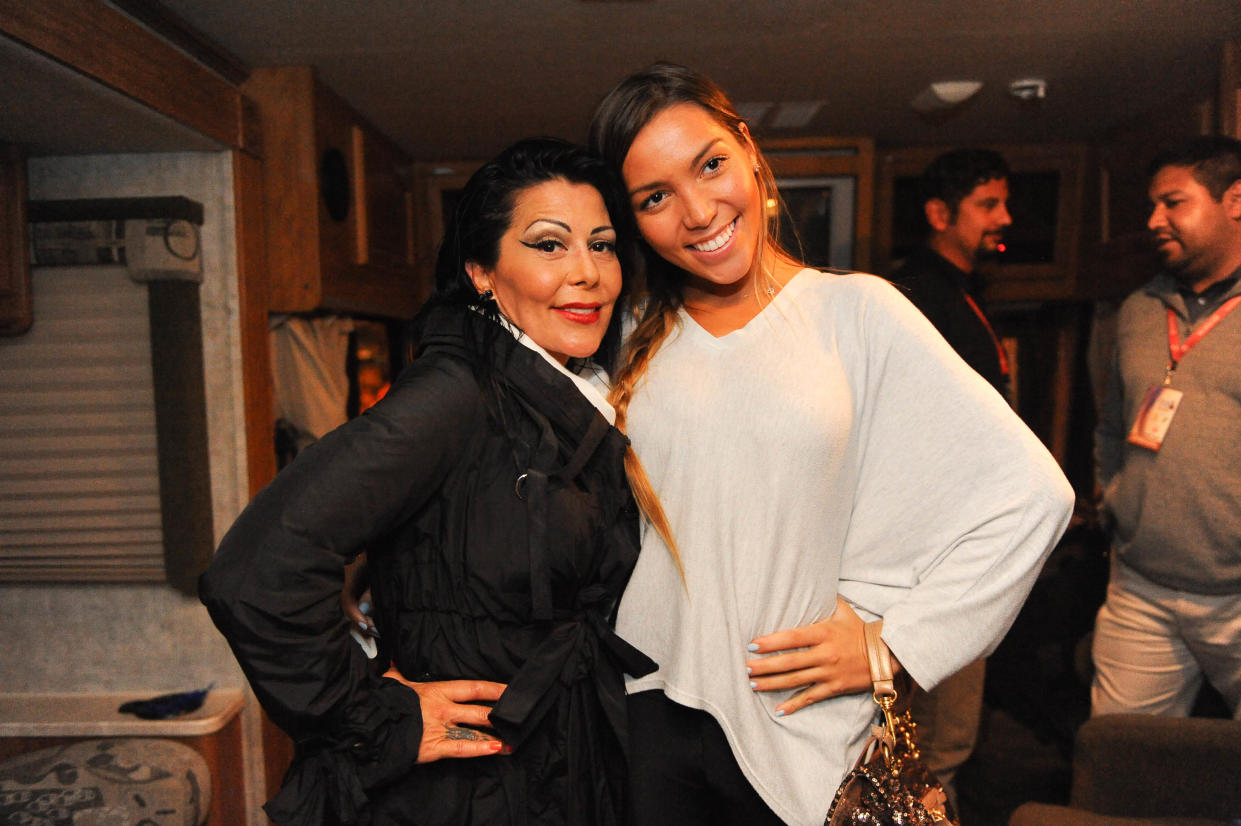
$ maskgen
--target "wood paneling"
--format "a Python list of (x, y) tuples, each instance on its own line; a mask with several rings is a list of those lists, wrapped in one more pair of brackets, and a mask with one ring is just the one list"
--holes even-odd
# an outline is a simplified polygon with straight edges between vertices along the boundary
[(239, 316), (244, 394), (244, 420), (249, 490), (252, 496), (276, 475), (276, 467), (270, 353), (268, 343), (268, 297), (266, 287), (266, 259), (263, 200), (263, 169), (261, 161), (246, 153), (235, 150), (233, 157), (234, 198), (237, 226), (237, 252)]
[(1222, 50), (1219, 78), (1218, 111), (1218, 132), (1241, 140), (1241, 39), (1226, 42)]
[(413, 261), (413, 235), (408, 158), (317, 79), (310, 67), (256, 68), (245, 85), (246, 94), (256, 101), (263, 121), (264, 203), (267, 232), (269, 309), (278, 312), (337, 311), (393, 318), (411, 318), (423, 293)]
[(300, 174), (274, 174), (272, 168), (292, 169), (300, 158), (312, 158), (316, 155), (310, 68), (295, 67), (284, 70), (256, 69), (247, 82), (247, 93), (261, 109), (264, 174), (260, 176), (262, 191), (256, 203), (259, 213), (252, 216), (270, 237), (270, 250), (266, 241), (261, 246), (268, 259), (263, 263), (266, 285), (266, 307), (313, 307), (318, 300), (314, 275), (319, 267), (317, 169), (312, 165), (303, 163)]
[(372, 131), (355, 124), (352, 128), (353, 167), (361, 173), (354, 177), (354, 200), (357, 211), (355, 264), (369, 265), (396, 272), (408, 272), (415, 262), (412, 185), (410, 163), (394, 144)]
[(241, 146), (241, 96), (238, 89), (117, 10), (98, 0), (0, 0), (0, 32), (41, 52), (230, 147)]
[(112, 4), (123, 10), (162, 37), (217, 73), (234, 86), (240, 85), (249, 74), (249, 68), (219, 44), (199, 32), (157, 0), (111, 0)]
[(19, 335), (28, 330), (32, 322), (31, 280), (28, 255), (28, 228), (26, 212), (27, 192), (26, 166), (23, 152), (18, 146), (0, 144), (0, 335)]

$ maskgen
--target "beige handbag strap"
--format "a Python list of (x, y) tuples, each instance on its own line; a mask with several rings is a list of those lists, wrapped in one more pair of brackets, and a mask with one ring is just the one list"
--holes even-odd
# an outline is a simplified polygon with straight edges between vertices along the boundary
[(893, 765), (893, 748), (896, 742), (895, 722), (892, 711), (897, 697), (894, 685), (893, 672), (889, 650), (881, 638), (883, 620), (864, 623), (864, 641), (873, 688), (872, 699), (879, 706), (883, 719), (883, 725), (872, 728), (881, 746), (885, 763), (890, 769)]
[(889, 649), (881, 638), (883, 619), (864, 623), (864, 640), (871, 678), (876, 698), (883, 696), (895, 696), (893, 672)]

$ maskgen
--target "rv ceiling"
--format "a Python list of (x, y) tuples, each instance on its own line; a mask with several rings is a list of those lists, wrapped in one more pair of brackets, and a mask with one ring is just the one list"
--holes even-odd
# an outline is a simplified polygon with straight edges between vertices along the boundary
[(0, 35), (0, 113), (0, 142), (19, 144), (29, 157), (66, 155), (206, 151), (217, 151), (225, 148), (196, 131), (160, 114), (122, 94)]

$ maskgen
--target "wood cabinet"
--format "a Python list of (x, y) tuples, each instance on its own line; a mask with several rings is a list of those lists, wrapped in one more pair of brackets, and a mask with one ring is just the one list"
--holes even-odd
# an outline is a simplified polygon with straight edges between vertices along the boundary
[(396, 318), (410, 317), (427, 292), (415, 266), (414, 209), (410, 163), (405, 154), (318, 80), (310, 66), (254, 69), (243, 88), (257, 104), (263, 128), (264, 223), (266, 228), (269, 310), (276, 312), (330, 310)]

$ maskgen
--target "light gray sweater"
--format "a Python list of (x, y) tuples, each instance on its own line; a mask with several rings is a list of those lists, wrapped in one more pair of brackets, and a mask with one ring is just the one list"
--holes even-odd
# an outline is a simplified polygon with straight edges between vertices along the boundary
[(621, 603), (617, 631), (661, 664), (657, 672), (627, 684), (630, 693), (658, 687), (679, 703), (708, 711), (719, 721), (746, 776), (774, 811), (790, 824), (820, 825), (839, 782), (859, 754), (875, 709), (868, 692), (835, 698), (778, 719), (773, 711), (790, 693), (753, 693), (745, 671), (746, 644), (756, 636), (821, 620), (833, 610), (838, 591), (867, 619), (884, 616), (883, 638), (915, 679), (927, 688), (994, 648), (1014, 619), (1045, 557), (1068, 523), (1073, 494), (1055, 462), (995, 391), (964, 364), (916, 309), (884, 280), (868, 275), (831, 275), (803, 269), (748, 326), (715, 339), (682, 311), (678, 329), (657, 353), (629, 408), (629, 434), (670, 519), (685, 567), (687, 590), (655, 531), (646, 529), (641, 557)]
[[(1167, 307), (1177, 312), (1180, 339), (1187, 337), (1185, 304), (1171, 275), (1162, 274), (1127, 298), (1119, 311), (1116, 353), (1096, 435), (1096, 461), (1106, 509), (1115, 520), (1115, 551), (1122, 561), (1146, 578), (1164, 586), (1202, 594), (1241, 594), (1241, 310), (1239, 306), (1185, 355), (1175, 372), (1170, 386), (1185, 393), (1158, 452), (1127, 443), (1127, 437), (1145, 393), (1162, 381), (1168, 360)], [(1241, 294), (1241, 281), (1228, 294)]]

